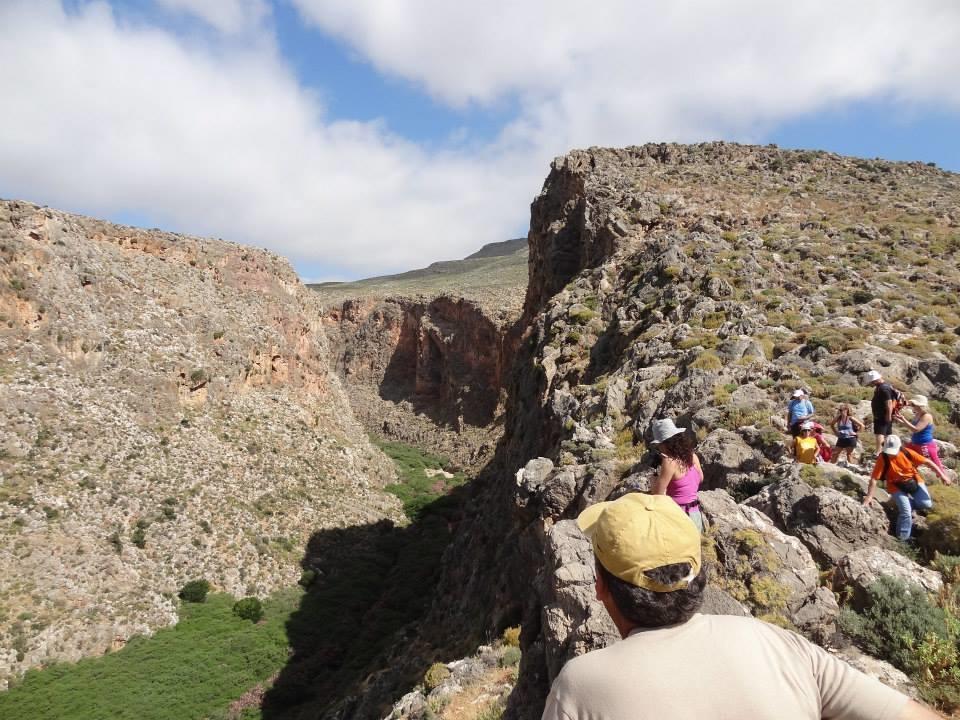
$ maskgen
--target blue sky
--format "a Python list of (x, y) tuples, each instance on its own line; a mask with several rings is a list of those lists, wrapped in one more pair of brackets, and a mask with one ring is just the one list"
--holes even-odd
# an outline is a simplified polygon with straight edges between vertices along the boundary
[(490, 1), (482, 6), (420, 0), (7, 0), (0, 4), (0, 24), (9, 29), (0, 43), (0, 92), (19, 99), (0, 119), (0, 194), (133, 224), (209, 235), (268, 248), (289, 257), (305, 280), (345, 279), (406, 269), (468, 254), (484, 243), (525, 234), (529, 207), (555, 156), (577, 146), (721, 139), (827, 150), (859, 156), (930, 162), (960, 172), (959, 52), (952, 28), (960, 27), (960, 6), (929, 0), (831, 3), (814, 0), (800, 7), (772, 7), (757, 0), (693, 1), (683, 4), (605, 0), (587, 8), (570, 0)]

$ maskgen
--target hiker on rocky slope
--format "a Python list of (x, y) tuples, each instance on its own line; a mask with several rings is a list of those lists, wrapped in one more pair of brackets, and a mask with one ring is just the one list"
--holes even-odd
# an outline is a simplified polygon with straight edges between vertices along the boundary
[(859, 431), (864, 430), (864, 425), (854, 416), (848, 403), (839, 406), (831, 425), (837, 437), (837, 442), (831, 454), (833, 461), (839, 464), (842, 453), (846, 453), (846, 464), (853, 464), (853, 452), (857, 447)]
[(811, 401), (807, 398), (804, 390), (800, 389), (796, 389), (793, 393), (787, 409), (787, 425), (793, 437), (798, 437), (801, 433), (801, 423), (812, 419), (815, 411)]
[(933, 505), (933, 501), (919, 472), (919, 468), (925, 465), (933, 469), (945, 485), (950, 485), (951, 481), (946, 472), (929, 460), (912, 449), (902, 447), (901, 439), (896, 435), (888, 435), (882, 447), (882, 453), (876, 460), (863, 504), (867, 506), (873, 499), (876, 485), (879, 480), (884, 480), (886, 487), (897, 506), (898, 514), (896, 530), (898, 539), (905, 540), (910, 538), (912, 527), (912, 510), (917, 509), (929, 510)]
[(908, 399), (907, 404), (913, 412), (913, 421), (908, 420), (898, 411), (894, 416), (895, 420), (909, 427), (912, 432), (911, 441), (907, 444), (908, 448), (917, 452), (929, 459), (942, 470), (946, 469), (939, 457), (938, 448), (933, 436), (934, 430), (933, 416), (929, 409), (928, 399), (922, 395), (917, 395)]
[(674, 503), (661, 496), (632, 493), (611, 502), (599, 503), (587, 508), (577, 519), (578, 526), (591, 540), (595, 558), (596, 596), (609, 614), (623, 640), (568, 661), (553, 683), (541, 720), (573, 720), (592, 717), (607, 720), (718, 718), (809, 720), (832, 718), (839, 720), (933, 720), (940, 716), (861, 672), (794, 633), (749, 617), (699, 614), (710, 572), (702, 560), (699, 534)]
[(875, 370), (869, 370), (864, 377), (864, 384), (874, 387), (874, 394), (871, 400), (871, 405), (873, 420), (873, 428), (876, 442), (875, 453), (879, 456), (886, 438), (893, 433), (892, 423), (898, 400), (903, 395), (889, 383), (884, 381), (881, 373)]
[(800, 424), (800, 435), (795, 438), (793, 452), (794, 460), (799, 463), (806, 464), (817, 464), (820, 460), (820, 448), (818, 440), (814, 435), (814, 423), (808, 420)]
[(697, 493), (703, 478), (701, 463), (693, 448), (693, 441), (686, 429), (677, 427), (672, 419), (654, 420), (651, 429), (652, 437), (651, 444), (662, 455), (658, 475), (650, 491), (654, 494), (669, 496), (680, 506), (701, 532), (704, 528)]

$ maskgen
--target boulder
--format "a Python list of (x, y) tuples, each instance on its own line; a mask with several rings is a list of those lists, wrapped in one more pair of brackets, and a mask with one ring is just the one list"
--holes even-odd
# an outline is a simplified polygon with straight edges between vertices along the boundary
[(932, 383), (939, 385), (960, 385), (960, 365), (945, 359), (930, 359), (919, 362), (920, 371), (929, 378)]
[[(848, 496), (832, 487), (813, 487), (792, 474), (765, 487), (756, 495), (745, 501), (746, 506), (755, 508), (771, 519), (778, 528), (798, 538), (822, 566), (835, 565), (840, 558), (865, 545), (891, 546), (893, 540), (888, 534), (889, 522), (883, 509), (877, 505), (864, 506), (861, 501)], [(790, 469), (796, 473), (795, 466)]]
[(553, 462), (547, 458), (540, 457), (532, 459), (522, 468), (516, 472), (516, 483), (517, 487), (516, 500), (519, 507), (526, 507), (532, 504), (532, 500), (540, 496), (543, 492), (547, 479), (554, 467)]
[(699, 611), (703, 614), (718, 615), (750, 616), (749, 610), (742, 604), (725, 591), (712, 585), (708, 585), (705, 589), (704, 594), (703, 603)]
[(557, 523), (548, 531), (544, 551), (544, 562), (536, 581), (542, 603), (541, 622), (548, 676), (553, 679), (569, 659), (593, 649), (603, 647), (619, 638), (616, 628), (601, 603), (596, 600), (594, 556), (590, 541), (581, 533), (574, 520), (565, 520)]
[(700, 492), (701, 508), (709, 526), (709, 533), (716, 556), (715, 573), (711, 581), (738, 602), (749, 608), (754, 615), (771, 621), (792, 624), (814, 640), (821, 640), (833, 634), (839, 609), (832, 594), (819, 587), (819, 570), (809, 552), (799, 540), (780, 531), (767, 516), (754, 508), (739, 504), (723, 489)]
[(846, 590), (851, 593), (851, 603), (857, 610), (865, 606), (867, 588), (882, 576), (888, 576), (906, 583), (918, 586), (929, 593), (937, 593), (943, 588), (943, 580), (939, 573), (924, 567), (892, 550), (876, 547), (864, 547), (846, 555), (839, 560), (834, 577), (834, 587), (838, 590)]
[(728, 476), (732, 473), (750, 473), (759, 469), (759, 458), (757, 453), (747, 445), (738, 434), (726, 429), (717, 429), (710, 433), (697, 448), (704, 472), (703, 488), (708, 489), (726, 488), (728, 484)]

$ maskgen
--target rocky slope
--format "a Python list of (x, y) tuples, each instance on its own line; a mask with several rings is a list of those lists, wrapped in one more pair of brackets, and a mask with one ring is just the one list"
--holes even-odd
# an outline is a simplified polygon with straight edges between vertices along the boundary
[(431, 449), (465, 466), (482, 467), (490, 458), (499, 433), (498, 421), (504, 409), (504, 386), (516, 341), (513, 331), (521, 310), (526, 285), (527, 243), (514, 240), (490, 244), (464, 260), (436, 263), (422, 270), (356, 282), (313, 285), (324, 305), (324, 326), (331, 343), (334, 368), (349, 389), (354, 411), (370, 430), (384, 436)]
[(377, 489), (394, 475), (385, 458), (368, 444), (336, 376), (330, 373), (317, 296), (303, 287), (285, 261), (269, 253), (222, 242), (117, 226), (20, 202), (0, 201), (0, 649), (0, 682), (31, 667), (120, 647), (130, 636), (176, 622), (173, 595), (186, 579), (206, 578), (218, 588), (238, 595), (263, 594), (298, 580), (305, 541), (315, 530), (401, 517), (396, 503)]
[[(652, 145), (616, 150), (578, 150), (556, 160), (531, 213), (529, 283), (510, 383), (504, 435), (496, 457), (478, 482), (472, 512), (447, 556), (443, 580), (428, 625), (456, 635), (445, 651), (523, 618), (521, 673), (505, 714), (511, 718), (538, 718), (550, 683), (568, 658), (612, 640), (614, 628), (593, 599), (590, 548), (571, 521), (588, 504), (648, 486), (651, 474), (644, 443), (650, 420), (669, 415), (696, 432), (706, 471), (702, 499), (711, 528), (706, 548), (713, 561), (713, 587), (706, 608), (710, 612), (748, 613), (794, 628), (827, 645), (834, 644), (839, 602), (880, 574), (899, 574), (929, 590), (939, 581), (925, 569), (890, 550), (889, 514), (859, 502), (866, 481), (862, 471), (831, 466), (803, 471), (785, 461), (784, 410), (791, 390), (803, 386), (811, 392), (818, 418), (827, 425), (838, 403), (850, 403), (858, 416), (868, 415), (870, 390), (859, 386), (859, 373), (875, 367), (904, 389), (932, 398), (943, 456), (955, 466), (960, 412), (960, 317), (956, 303), (960, 241), (960, 177), (923, 164), (863, 160), (822, 153), (714, 143), (694, 146)], [(846, 646), (843, 656), (896, 685), (910, 687), (903, 674)]]

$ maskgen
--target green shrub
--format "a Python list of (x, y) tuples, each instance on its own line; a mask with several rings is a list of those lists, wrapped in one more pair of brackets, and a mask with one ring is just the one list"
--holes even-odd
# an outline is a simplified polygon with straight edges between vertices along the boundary
[(586, 325), (589, 321), (598, 316), (596, 312), (584, 306), (579, 307), (575, 306), (569, 311), (568, 315), (571, 321), (579, 325)]
[(509, 627), (504, 630), (502, 634), (502, 640), (503, 644), (512, 647), (519, 647), (521, 628), (517, 626), (515, 627)]
[(185, 602), (198, 603), (204, 603), (211, 587), (209, 582), (203, 579), (198, 579), (187, 582), (178, 593), (178, 597)]
[(437, 687), (451, 675), (450, 670), (443, 663), (435, 662), (429, 667), (424, 676), (423, 683), (428, 693)]
[(141, 518), (137, 523), (131, 536), (131, 542), (137, 547), (141, 549), (145, 548), (146, 544), (146, 531), (149, 526), (149, 522)]
[(502, 667), (514, 667), (518, 665), (521, 659), (522, 654), (519, 648), (510, 646), (506, 648), (499, 659), (498, 664)]
[(726, 320), (726, 314), (720, 310), (719, 312), (712, 312), (705, 315), (702, 322), (702, 326), (707, 329), (715, 329), (721, 327)]
[(932, 555), (937, 552), (947, 555), (960, 555), (960, 488), (953, 486), (934, 485), (928, 487), (934, 502), (933, 508), (927, 516), (928, 528), (922, 535), (918, 537), (918, 542), (928, 555)]
[(263, 606), (260, 600), (255, 597), (245, 597), (235, 603), (232, 608), (233, 613), (242, 619), (249, 620), (254, 623), (259, 622), (263, 616)]
[(859, 304), (866, 303), (874, 299), (874, 295), (869, 291), (862, 289), (857, 289), (851, 295), (852, 303)]
[(699, 354), (695, 360), (690, 363), (689, 367), (697, 369), (708, 370), (719, 370), (724, 365), (717, 354), (709, 350), (705, 350)]
[(190, 375), (190, 379), (191, 383), (198, 384), (204, 382), (207, 378), (206, 371), (201, 368), (192, 371)]
[(298, 581), (298, 584), (305, 588), (309, 587), (316, 581), (317, 575), (316, 571), (312, 569), (305, 569), (302, 573)]
[(920, 588), (889, 577), (882, 577), (867, 589), (867, 605), (859, 615), (846, 607), (840, 617), (840, 627), (855, 639), (868, 653), (890, 662), (902, 670), (912, 674), (920, 671), (921, 663), (917, 653), (917, 646), (920, 639), (933, 635), (943, 639), (950, 639), (944, 611), (928, 602), (926, 594)]

